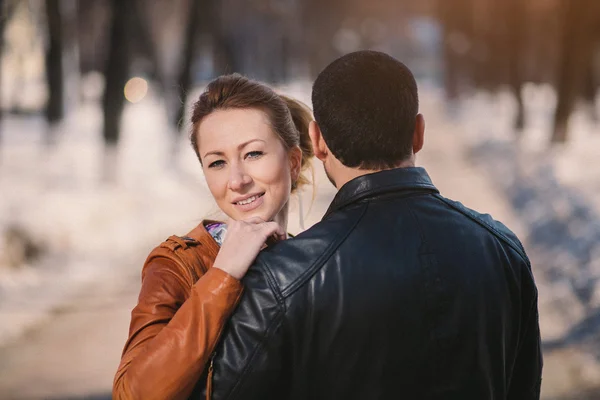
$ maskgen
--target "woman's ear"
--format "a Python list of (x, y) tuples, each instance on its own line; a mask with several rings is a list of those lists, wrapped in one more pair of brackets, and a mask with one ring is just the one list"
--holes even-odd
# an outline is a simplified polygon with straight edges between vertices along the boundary
[(302, 165), (302, 151), (299, 146), (295, 146), (289, 150), (290, 169), (291, 173), (292, 183), (295, 183), (299, 178)]

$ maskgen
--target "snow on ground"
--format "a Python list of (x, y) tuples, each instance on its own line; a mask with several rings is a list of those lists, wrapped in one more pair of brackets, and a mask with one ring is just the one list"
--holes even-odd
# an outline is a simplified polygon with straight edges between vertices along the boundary
[(570, 138), (566, 144), (549, 148), (549, 141), (553, 108), (556, 102), (554, 91), (545, 86), (528, 85), (524, 91), (528, 122), (519, 140), (510, 125), (515, 103), (511, 96), (505, 93), (494, 96), (478, 93), (463, 103), (460, 118), (464, 123), (466, 136), (470, 143), (470, 159), (490, 177), (506, 195), (514, 210), (527, 227), (526, 241), (528, 250), (533, 253), (537, 269), (550, 283), (552, 287), (541, 300), (550, 304), (562, 313), (568, 321), (565, 325), (547, 333), (546, 340), (556, 340), (567, 335), (567, 340), (576, 340), (580, 335), (570, 331), (582, 323), (595, 325), (594, 332), (600, 331), (600, 214), (600, 126), (590, 118), (589, 108), (580, 107), (570, 119)]
[[(506, 93), (493, 96), (479, 92), (461, 103), (459, 118), (464, 127), (464, 135), (469, 145), (469, 160), (489, 177), (503, 194), (517, 217), (526, 228), (522, 238), (532, 262), (539, 289), (540, 319), (545, 354), (549, 357), (577, 354), (577, 365), (561, 365), (564, 371), (589, 383), (594, 381), (597, 388), (600, 377), (600, 212), (600, 125), (592, 119), (589, 107), (580, 106), (570, 119), (570, 135), (568, 143), (550, 148), (549, 143), (553, 108), (556, 102), (555, 92), (545, 86), (528, 85), (525, 90), (527, 120), (526, 127), (518, 139), (510, 125), (515, 108), (513, 98)], [(600, 101), (596, 101), (596, 111), (600, 113)], [(567, 390), (556, 379), (553, 383)], [(598, 393), (588, 395), (597, 398)]]

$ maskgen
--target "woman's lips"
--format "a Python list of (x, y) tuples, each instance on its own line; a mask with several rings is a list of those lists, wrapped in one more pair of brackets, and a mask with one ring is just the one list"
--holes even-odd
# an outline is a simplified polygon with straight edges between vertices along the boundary
[(241, 210), (239, 211), (246, 212), (251, 211), (257, 208), (263, 204), (264, 200), (264, 193), (257, 195), (253, 196), (240, 202), (233, 203), (236, 209)]

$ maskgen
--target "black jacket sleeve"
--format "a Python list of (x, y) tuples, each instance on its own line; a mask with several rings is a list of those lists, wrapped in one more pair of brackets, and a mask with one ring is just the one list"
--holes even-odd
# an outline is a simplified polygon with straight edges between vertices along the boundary
[(283, 334), (282, 323), (285, 312), (284, 303), (267, 268), (260, 265), (253, 265), (243, 280), (245, 292), (231, 319), (226, 327), (213, 359), (212, 400), (229, 399), (271, 399), (280, 398), (286, 384), (282, 379), (284, 375)]
[(520, 344), (516, 359), (508, 392), (507, 400), (539, 400), (540, 396), (542, 373), (543, 361), (541, 347), (541, 340), (539, 324), (538, 301), (537, 290), (535, 290), (533, 300), (529, 308), (525, 314), (523, 329), (523, 333), (520, 340)]

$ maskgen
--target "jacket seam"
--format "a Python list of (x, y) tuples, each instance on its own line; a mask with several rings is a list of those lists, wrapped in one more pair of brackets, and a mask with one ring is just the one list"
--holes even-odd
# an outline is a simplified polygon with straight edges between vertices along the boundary
[[(526, 336), (529, 332), (529, 328), (530, 328), (529, 324), (532, 317), (538, 319), (537, 323), (539, 324), (539, 316), (537, 315), (538, 311), (536, 307), (538, 299), (538, 295), (536, 292), (533, 298), (529, 307), (529, 314), (527, 319), (525, 328), (523, 334), (521, 338), (526, 338)], [(523, 345), (522, 339), (518, 342), (516, 352), (517, 356), (521, 352)], [(511, 367), (511, 378), (515, 367), (514, 361)], [(509, 380), (507, 387), (511, 390), (511, 381)], [(533, 388), (528, 388), (531, 390), (536, 390), (534, 386)]]
[(377, 196), (389, 192), (389, 188), (396, 189), (392, 191), (409, 191), (412, 189), (416, 189), (421, 190), (426, 189), (431, 191), (435, 194), (439, 193), (439, 190), (431, 183), (414, 184), (409, 187), (399, 188), (397, 183), (393, 183), (385, 186), (380, 186), (375, 190), (366, 190), (363, 192), (354, 194), (345, 199), (341, 199), (338, 204), (332, 203), (333, 208), (327, 211), (324, 218), (337, 211), (345, 207), (366, 197), (373, 196)]
[(494, 234), (498, 238), (502, 240), (514, 250), (515, 250), (520, 257), (530, 266), (530, 262), (523, 249), (522, 244), (516, 244), (513, 240), (509, 238), (503, 233), (497, 229), (492, 225), (474, 215), (467, 209), (462, 209), (453, 204), (444, 198), (440, 195), (436, 194), (435, 197), (436, 197), (443, 202), (448, 206), (458, 211), (462, 214), (468, 217), (488, 230)]
[(275, 278), (270, 269), (266, 263), (259, 264), (264, 268), (260, 268), (261, 271), (263, 271), (269, 285), (270, 289), (278, 303), (284, 310), (286, 309), (284, 297)]
[[(447, 308), (443, 306), (447, 300), (445, 295), (446, 289), (442, 287), (440, 272), (435, 250), (431, 245), (424, 231), (420, 220), (414, 211), (412, 203), (407, 202), (406, 207), (417, 228), (421, 240), (426, 246), (424, 252), (419, 251), (420, 271), (425, 274), (421, 281), (423, 287), (427, 288), (425, 302), (427, 311), (424, 316), (424, 320), (430, 322), (429, 326), (431, 330), (432, 338), (429, 342), (433, 349), (430, 357), (434, 360), (434, 364), (439, 364), (439, 360), (444, 360), (447, 356), (447, 352), (442, 345), (439, 333), (440, 325), (440, 320), (443, 316), (448, 314)], [(429, 370), (430, 379), (438, 379), (439, 372), (434, 368)]]
[(188, 270), (179, 259), (175, 259), (176, 255), (173, 253), (170, 257), (166, 255), (155, 255), (147, 259), (143, 268), (142, 282), (146, 279), (147, 273), (148, 268), (154, 263), (161, 265), (168, 263), (172, 264), (175, 268), (180, 274), (175, 273), (172, 268), (161, 268), (154, 272), (167, 272), (176, 277), (182, 286), (184, 288), (189, 291), (193, 285), (193, 281), (189, 280), (193, 278)]
[(331, 243), (323, 252), (312, 264), (311, 266), (284, 289), (281, 292), (284, 299), (290, 296), (303, 285), (306, 281), (312, 277), (319, 268), (332, 256), (334, 252), (347, 238), (357, 225), (362, 219), (368, 207), (368, 203), (361, 205), (362, 210), (359, 215), (346, 232), (340, 235), (335, 239)]
[(254, 363), (252, 362), (259, 352), (264, 346), (266, 339), (270, 337), (275, 328), (281, 324), (280, 316), (284, 313), (279, 308), (277, 312), (274, 316), (260, 342), (255, 348), (248, 360), (240, 375), (240, 378), (236, 380), (235, 384), (229, 393), (226, 398), (234, 399), (238, 397), (236, 392), (242, 383), (247, 373), (251, 371), (254, 367)]

